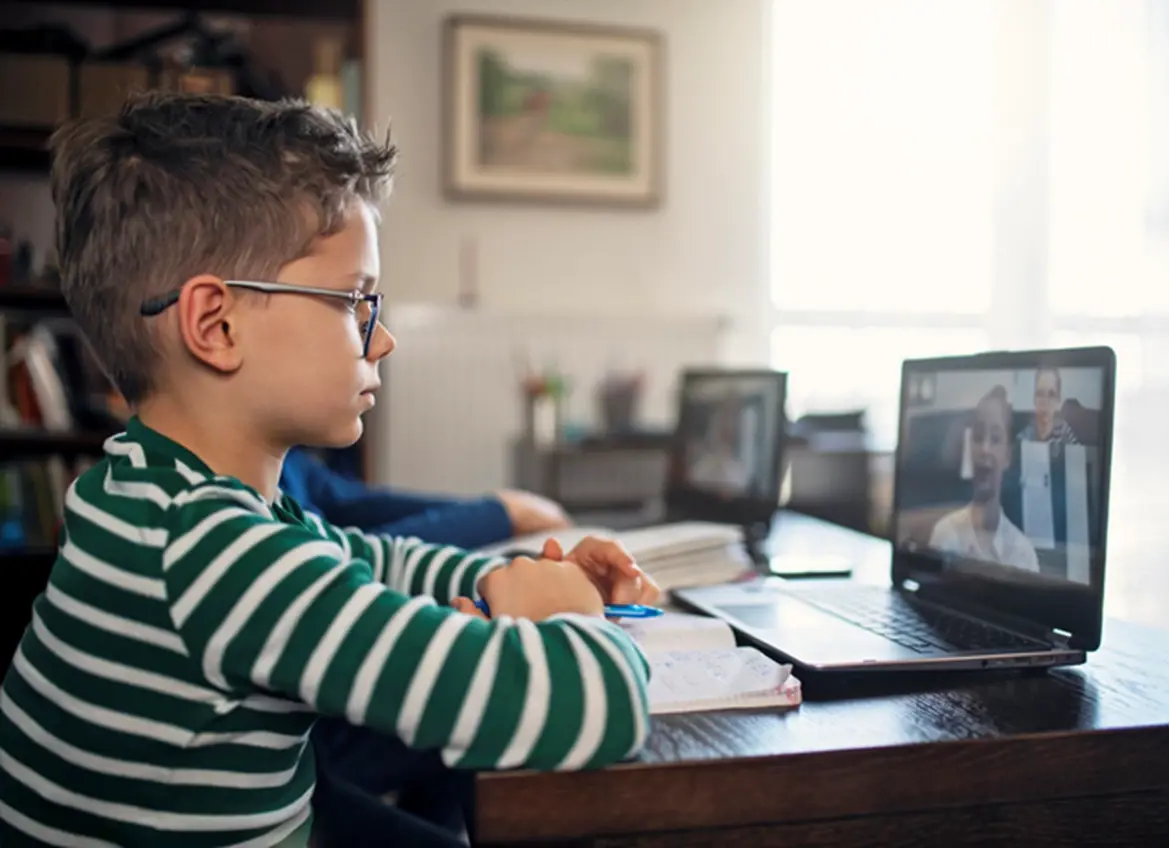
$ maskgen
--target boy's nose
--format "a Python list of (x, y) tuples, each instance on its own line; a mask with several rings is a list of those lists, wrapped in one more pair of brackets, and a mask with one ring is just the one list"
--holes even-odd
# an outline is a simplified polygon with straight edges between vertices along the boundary
[(375, 330), (374, 336), (371, 341), (367, 358), (371, 361), (377, 361), (387, 356), (394, 351), (396, 344), (396, 340), (386, 327), (386, 326), (379, 321)]

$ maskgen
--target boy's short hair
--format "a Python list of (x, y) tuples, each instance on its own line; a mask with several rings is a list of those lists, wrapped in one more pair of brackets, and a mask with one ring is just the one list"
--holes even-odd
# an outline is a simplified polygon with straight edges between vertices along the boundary
[(389, 193), (396, 151), (389, 139), (380, 143), (342, 114), (294, 100), (266, 102), (237, 97), (154, 92), (132, 97), (116, 115), (67, 123), (52, 136), (52, 191), (57, 214), (57, 249), (62, 291), (70, 309), (106, 371), (129, 403), (137, 403), (153, 389), (154, 365), (161, 358), (150, 319), (139, 315), (142, 302), (176, 289), (193, 276), (206, 272), (227, 279), (271, 279), (282, 266), (303, 255), (315, 238), (337, 232), (355, 199), (375, 205)]

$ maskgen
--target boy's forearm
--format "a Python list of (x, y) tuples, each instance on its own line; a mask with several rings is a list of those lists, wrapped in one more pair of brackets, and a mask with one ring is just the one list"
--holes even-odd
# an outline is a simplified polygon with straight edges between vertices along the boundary
[(441, 604), (449, 604), (456, 596), (477, 597), (479, 580), (491, 570), (503, 564), (502, 559), (474, 554), (452, 546), (433, 545), (411, 538), (368, 535), (350, 533), (350, 540), (354, 555), (373, 563), (375, 579), (392, 589), (407, 595), (428, 595)]

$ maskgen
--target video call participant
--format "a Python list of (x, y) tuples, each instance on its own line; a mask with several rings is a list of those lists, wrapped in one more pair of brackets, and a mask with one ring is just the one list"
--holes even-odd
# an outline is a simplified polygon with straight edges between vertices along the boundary
[(697, 456), (690, 466), (689, 475), (691, 485), (718, 493), (725, 497), (740, 495), (746, 492), (751, 482), (751, 473), (742, 460), (740, 446), (741, 407), (736, 397), (728, 397), (720, 402), (712, 414), (704, 438), (699, 441), (695, 449)]
[(1068, 444), (1079, 444), (1079, 440), (1073, 430), (1060, 414), (1062, 395), (1062, 384), (1060, 372), (1054, 368), (1043, 368), (1038, 370), (1035, 377), (1034, 400), (1034, 418), (1018, 435), (1018, 440)]
[(1040, 570), (1035, 550), (1023, 532), (1008, 519), (1002, 508), (1002, 485), (1004, 474), (1011, 461), (1012, 409), (1005, 388), (997, 385), (982, 398), (976, 408), (971, 435), (973, 474), (971, 503), (943, 517), (935, 525), (928, 545), (933, 549), (982, 561), (993, 562), (1035, 572)]

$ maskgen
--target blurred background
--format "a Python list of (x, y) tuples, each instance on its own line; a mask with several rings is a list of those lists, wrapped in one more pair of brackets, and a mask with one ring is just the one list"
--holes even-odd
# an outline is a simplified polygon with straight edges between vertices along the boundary
[[(383, 133), (392, 125), (402, 159), (382, 233), (383, 289), (400, 350), (385, 364), (386, 395), (360, 445), (326, 458), (341, 471), (373, 482), (468, 495), (515, 484), (548, 492), (580, 516), (640, 509), (661, 491), (662, 447), (674, 423), (676, 378), (686, 365), (770, 366), (787, 371), (794, 444), (785, 498), (880, 536), (887, 532), (900, 360), (908, 357), (998, 349), (1107, 344), (1119, 355), (1107, 612), (1155, 622), (1166, 620), (1170, 449), (1168, 375), (1168, 21), (1166, 0), (381, 0), (32, 2), (0, 3), (0, 342), (7, 368), (0, 405), (5, 567), (50, 549), (62, 490), (124, 414), (75, 339), (55, 286), (46, 140), (53, 126), (68, 117), (113, 111), (127, 91), (155, 87), (309, 99), (347, 111)], [(546, 32), (444, 28), (455, 14), (552, 21)], [(494, 50), (490, 91), (467, 58), (476, 43)], [(487, 165), (520, 162), (506, 184)]]

